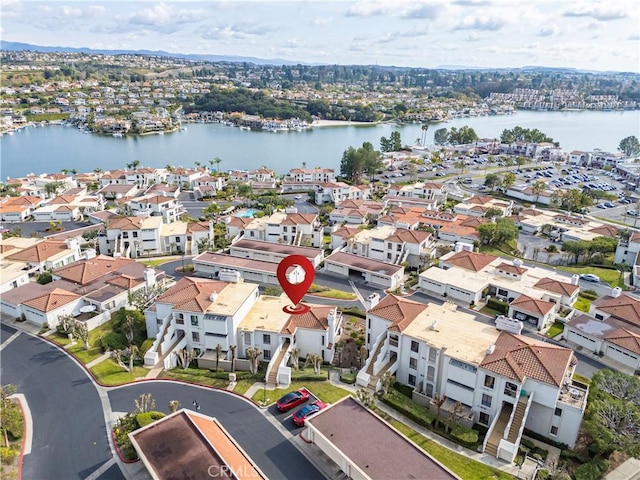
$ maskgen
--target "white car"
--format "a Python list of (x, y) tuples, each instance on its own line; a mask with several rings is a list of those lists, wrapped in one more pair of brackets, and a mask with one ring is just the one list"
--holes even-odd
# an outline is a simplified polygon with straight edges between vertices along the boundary
[(598, 276), (594, 274), (582, 274), (580, 278), (584, 280), (589, 282), (596, 283), (600, 282), (600, 280)]
[(303, 199), (302, 198), (302, 196), (301, 195), (297, 195), (293, 198), (297, 200)]

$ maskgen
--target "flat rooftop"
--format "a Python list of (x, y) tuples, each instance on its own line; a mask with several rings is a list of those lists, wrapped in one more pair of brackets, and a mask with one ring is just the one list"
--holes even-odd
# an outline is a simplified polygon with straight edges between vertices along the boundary
[(218, 266), (225, 268), (241, 269), (255, 272), (266, 273), (276, 275), (277, 273), (278, 263), (271, 262), (229, 255), (229, 254), (205, 252), (199, 255), (193, 259), (194, 262)]
[(310, 418), (307, 423), (321, 434), (355, 465), (371, 479), (418, 479), (441, 480), (457, 479), (458, 477), (444, 467), (388, 424), (350, 397), (344, 399)]
[(183, 409), (130, 434), (134, 446), (144, 464), (153, 478), (182, 480), (211, 478), (213, 475), (219, 478), (256, 479), (266, 478), (248, 456), (215, 419)]
[(255, 240), (242, 239), (229, 246), (233, 256), (234, 249), (243, 249), (265, 251), (270, 251), (276, 254), (283, 255), (301, 255), (311, 259), (323, 254), (323, 249), (282, 244), (274, 242), (270, 242)]
[(430, 303), (404, 330), (403, 334), (423, 341), (438, 348), (444, 348), (446, 354), (463, 361), (475, 364), (479, 364), (485, 356), (487, 348), (495, 343), (500, 333), (495, 327), (476, 320), (474, 315), (459, 311), (454, 304), (448, 303), (441, 305)]
[(290, 314), (284, 312), (283, 307), (291, 305), (291, 301), (284, 294), (278, 297), (262, 295), (240, 323), (238, 327), (238, 331), (249, 331), (262, 330), (276, 332), (281, 332), (289, 319)]
[(391, 276), (404, 268), (404, 267), (367, 258), (358, 255), (342, 252), (336, 252), (325, 258), (325, 261), (330, 261), (344, 265), (359, 270)]

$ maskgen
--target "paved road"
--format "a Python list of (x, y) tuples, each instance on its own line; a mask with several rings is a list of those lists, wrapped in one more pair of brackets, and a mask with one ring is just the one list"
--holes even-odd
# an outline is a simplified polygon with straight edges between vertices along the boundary
[[(46, 229), (50, 226), (50, 222), (20, 222), (18, 223), (4, 223), (3, 226), (9, 230), (13, 230), (20, 228), (22, 237), (30, 237), (32, 236), (43, 237), (61, 232), (47, 232)], [(91, 225), (89, 222), (62, 222), (63, 231), (68, 231)]]
[[(24, 458), (23, 478), (41, 480), (84, 479), (113, 457), (108, 442), (102, 407), (97, 391), (87, 375), (77, 364), (57, 348), (37, 338), (22, 333), (1, 351), (1, 375), (3, 384), (12, 383), (24, 394), (31, 412), (34, 425), (32, 452)], [(117, 470), (109, 469), (100, 479), (124, 478)], [(2, 339), (16, 331), (10, 327), (2, 325)]]
[(165, 382), (146, 382), (110, 390), (109, 397), (113, 410), (119, 412), (129, 411), (133, 408), (135, 399), (142, 393), (151, 393), (156, 401), (157, 409), (166, 411), (169, 401), (178, 400), (183, 407), (191, 408), (194, 400), (200, 405), (200, 412), (209, 416), (216, 417), (269, 478), (312, 479), (320, 479), (324, 477), (267, 418), (256, 406), (244, 399), (229, 393), (164, 381)]

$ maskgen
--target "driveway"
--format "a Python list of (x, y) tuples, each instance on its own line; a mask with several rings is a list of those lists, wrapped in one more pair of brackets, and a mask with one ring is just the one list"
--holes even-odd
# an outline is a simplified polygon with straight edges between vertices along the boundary
[[(59, 232), (47, 232), (46, 229), (50, 227), (50, 222), (20, 222), (18, 223), (4, 223), (3, 226), (10, 230), (21, 229), (21, 236), (27, 238), (32, 236), (43, 237), (57, 233), (61, 233)], [(61, 232), (69, 231), (87, 226), (94, 225), (89, 222), (63, 222), (62, 225), (63, 229)]]
[(267, 418), (258, 408), (254, 404), (239, 396), (226, 392), (166, 381), (153, 381), (140, 383), (112, 389), (108, 393), (113, 411), (122, 412), (131, 410), (134, 406), (134, 401), (140, 394), (151, 393), (156, 402), (156, 409), (164, 411), (168, 411), (168, 403), (172, 400), (178, 400), (183, 408), (192, 408), (192, 402), (196, 401), (200, 408), (200, 413), (217, 418), (225, 428), (243, 448), (269, 478), (323, 479), (322, 475)]
[[(23, 478), (40, 480), (85, 479), (112, 458), (101, 403), (95, 387), (83, 369), (57, 348), (38, 338), (22, 333), (3, 349), (0, 355), (2, 383), (16, 385), (18, 392), (24, 394), (33, 420), (33, 440), (31, 453), (24, 457)], [(99, 479), (124, 478), (117, 469), (109, 468)], [(2, 339), (15, 331), (11, 327), (2, 325)]]

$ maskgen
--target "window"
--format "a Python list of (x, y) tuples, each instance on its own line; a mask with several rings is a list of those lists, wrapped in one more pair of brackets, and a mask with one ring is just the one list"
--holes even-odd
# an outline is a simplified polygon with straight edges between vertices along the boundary
[(194, 315), (191, 315), (190, 317), (192, 327), (193, 326), (198, 326), (198, 317)]
[(390, 335), (389, 338), (389, 342), (391, 346), (397, 347), (398, 345), (398, 336), (396, 335)]
[(271, 358), (271, 350), (265, 349), (263, 351), (263, 356), (264, 360), (270, 360)]
[(435, 369), (433, 366), (429, 366), (427, 369), (427, 380), (430, 381), (434, 381), (435, 375)]
[(244, 344), (246, 345), (250, 345), (251, 343), (251, 334), (250, 332), (246, 332), (243, 334), (244, 340)]
[(402, 249), (402, 245), (398, 244), (396, 247), (396, 249), (397, 251), (401, 251)]
[(123, 239), (124, 238), (128, 238), (128, 232), (122, 232)]
[(198, 343), (200, 342), (200, 337), (199, 332), (192, 332), (192, 341)]
[(558, 431), (558, 427), (556, 426), (552, 426), (550, 430), (550, 434), (554, 436), (557, 436)]
[(508, 291), (500, 288), (498, 288), (497, 291), (497, 295), (505, 297), (508, 295)]
[(411, 351), (415, 353), (418, 353), (419, 351), (419, 343), (415, 341), (412, 340), (411, 343)]
[(430, 348), (429, 351), (429, 357), (428, 355), (429, 362), (435, 362), (436, 360), (437, 354), (437, 350), (433, 348)]
[(288, 227), (286, 226), (283, 227), (283, 232), (288, 232)]
[(504, 394), (513, 398), (515, 399), (518, 388), (518, 386), (512, 383), (508, 382), (505, 384)]
[(392, 257), (392, 254), (391, 253), (387, 253), (387, 258), (389, 261)]
[(492, 403), (492, 398), (490, 395), (484, 394), (482, 396), (481, 404), (486, 407), (491, 407)]
[(604, 316), (600, 314), (595, 314), (595, 318), (598, 320), (603, 320), (604, 318)]
[(175, 240), (178, 244), (180, 242), (180, 238), (178, 235), (176, 238), (175, 236)]
[(557, 407), (556, 406), (554, 414), (555, 416), (559, 416), (559, 418), (562, 414), (562, 409)]
[(484, 412), (480, 412), (478, 422), (483, 425), (488, 426), (490, 422), (490, 415)]
[(416, 358), (411, 357), (409, 363), (409, 368), (413, 370), (415, 370), (417, 369), (417, 365), (418, 359)]
[(139, 232), (135, 231), (133, 232), (132, 233), (132, 234), (134, 238), (138, 238), (138, 233)]
[(408, 384), (412, 386), (415, 386), (416, 382), (416, 377), (414, 375), (410, 374), (408, 376)]
[(270, 335), (268, 334), (263, 334), (263, 344), (270, 344)]
[(495, 384), (495, 377), (489, 375), (485, 375), (484, 384), (485, 387), (491, 389), (493, 389)]
[(427, 384), (426, 387), (425, 393), (428, 397), (433, 398), (433, 392), (434, 388), (432, 384)]

